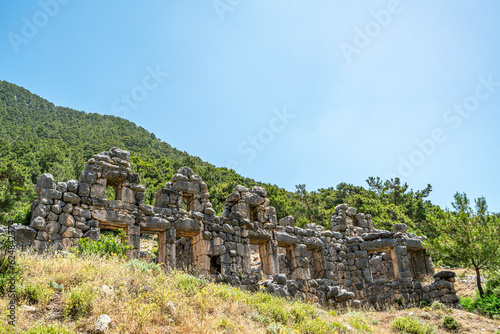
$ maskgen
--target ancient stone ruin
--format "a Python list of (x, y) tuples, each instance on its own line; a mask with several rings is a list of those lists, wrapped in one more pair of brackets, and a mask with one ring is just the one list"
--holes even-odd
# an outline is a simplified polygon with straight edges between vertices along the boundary
[[(343, 204), (337, 206), (331, 220), (331, 230), (311, 223), (301, 228), (295, 226), (293, 216), (284, 217), (278, 221), (275, 208), (270, 206), (265, 189), (260, 187), (247, 188), (238, 184), (227, 198), (224, 211), (221, 217), (214, 215), (206, 183), (188, 167), (181, 168), (163, 188), (156, 193), (154, 206), (144, 204), (144, 186), (140, 184), (139, 175), (133, 173), (129, 163), (129, 152), (114, 148), (109, 151), (92, 156), (78, 180), (56, 183), (50, 174), (43, 174), (38, 179), (36, 187), (37, 199), (32, 205), (32, 217), (30, 226), (15, 225), (15, 239), (21, 248), (31, 247), (41, 252), (50, 248), (61, 250), (71, 247), (79, 238), (86, 237), (95, 240), (100, 238), (101, 229), (124, 229), (132, 249), (127, 253), (128, 258), (138, 258), (142, 234), (158, 235), (158, 263), (163, 263), (166, 268), (179, 268), (253, 291), (262, 288), (271, 293), (318, 302), (324, 305), (367, 305), (382, 307), (395, 303), (413, 305), (423, 300), (432, 301), (436, 300), (452, 305), (459, 303), (454, 288), (454, 272), (442, 272), (435, 274), (433, 283), (425, 285), (418, 280), (435, 272), (430, 258), (422, 245), (424, 238), (408, 232), (405, 224), (395, 224), (392, 232), (374, 229), (371, 217)], [(106, 191), (111, 186), (116, 200), (106, 200)]]

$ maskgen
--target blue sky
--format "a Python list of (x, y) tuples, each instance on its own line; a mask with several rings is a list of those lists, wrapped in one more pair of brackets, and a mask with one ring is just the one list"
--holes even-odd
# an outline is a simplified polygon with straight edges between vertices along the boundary
[(428, 182), (433, 186), (431, 201), (449, 207), (455, 191), (466, 192), (471, 198), (485, 196), (492, 211), (500, 212), (498, 131), (500, 103), (500, 5), (497, 1), (381, 1), (353, 2), (333, 0), (303, 1), (224, 0), (208, 1), (127, 1), (25, 0), (0, 3), (0, 79), (20, 85), (58, 105), (85, 111), (121, 116), (145, 128), (173, 146), (219, 166), (231, 167), (246, 176), (293, 190), (296, 184), (306, 184), (309, 190), (334, 186), (341, 182), (364, 185), (368, 176), (400, 177), (415, 189), (423, 189)]

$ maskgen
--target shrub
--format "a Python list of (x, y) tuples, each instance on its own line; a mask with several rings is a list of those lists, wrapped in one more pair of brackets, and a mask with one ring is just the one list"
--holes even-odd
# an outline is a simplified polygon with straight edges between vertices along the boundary
[(157, 256), (158, 256), (159, 247), (158, 244), (155, 244), (152, 249), (151, 253)]
[(125, 258), (127, 250), (134, 248), (129, 245), (126, 240), (123, 244), (121, 240), (127, 235), (121, 228), (117, 236), (112, 234), (102, 235), (98, 241), (94, 241), (90, 239), (86, 238), (82, 238), (77, 241), (77, 247), (73, 249), (77, 256), (82, 256), (94, 254), (105, 257), (113, 256), (117, 256), (121, 258)]
[(370, 327), (369, 322), (366, 318), (363, 313), (359, 312), (350, 312), (345, 315), (347, 319), (350, 326), (362, 332), (371, 332), (372, 330), (371, 325)]
[(448, 330), (454, 330), (458, 329), (461, 326), (459, 322), (454, 318), (450, 316), (446, 315), (447, 316), (444, 316), (442, 321), (443, 327), (447, 329)]
[(72, 334), (73, 332), (63, 326), (45, 325), (39, 325), (39, 326), (32, 328), (25, 332), (23, 333), (26, 334)]
[(33, 285), (29, 284), (21, 287), (18, 293), (19, 297), (25, 300), (29, 304), (39, 304), (46, 305), (51, 299), (54, 292), (51, 288), (41, 283), (37, 283), (39, 284)]
[(485, 287), (486, 287), (485, 292), (486, 295), (495, 295), (500, 296), (500, 271), (492, 271), (487, 274), (487, 277)]
[(86, 316), (89, 315), (92, 309), (92, 305), (95, 295), (95, 294), (90, 286), (86, 284), (82, 284), (73, 289), (68, 293), (66, 295), (65, 305), (64, 312), (65, 316), (70, 317), (77, 319), (82, 316)]
[(335, 333), (339, 329), (346, 330), (345, 326), (343, 326), (337, 323), (323, 320), (319, 318), (309, 319), (306, 321), (302, 322), (295, 327), (299, 333), (308, 334), (324, 334)]
[(132, 260), (131, 260), (126, 263), (126, 267), (127, 267), (133, 270), (139, 270), (145, 272), (149, 274), (153, 273), (156, 274), (160, 273), (162, 269), (161, 269), (160, 265), (159, 265), (155, 263), (148, 263), (142, 260), (134, 259)]
[(491, 317), (496, 315), (500, 315), (500, 297), (494, 293), (489, 295), (485, 295), (482, 299), (478, 296), (473, 298), (467, 297), (459, 299), (463, 308), (470, 312), (476, 312), (487, 315)]
[(487, 295), (482, 298), (478, 298), (474, 303), (475, 304), (475, 308), (481, 313), (491, 316), (495, 315), (500, 314), (500, 297), (497, 295), (492, 295)]
[(446, 306), (442, 303), (439, 301), (436, 301), (432, 302), (431, 306), (430, 306), (432, 310), (445, 310), (446, 308)]
[(408, 334), (433, 334), (437, 333), (436, 329), (430, 324), (426, 324), (421, 321), (414, 316), (406, 316), (400, 317), (395, 319), (391, 324), (394, 329)]
[(420, 301), (419, 304), (420, 307), (426, 307), (430, 305), (430, 301), (426, 299), (424, 299)]

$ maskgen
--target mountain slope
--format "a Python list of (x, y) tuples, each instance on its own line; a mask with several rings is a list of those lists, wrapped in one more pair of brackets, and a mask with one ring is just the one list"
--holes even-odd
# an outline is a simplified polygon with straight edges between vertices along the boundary
[[(175, 149), (144, 129), (127, 120), (117, 117), (83, 112), (63, 107), (59, 107), (19, 86), (0, 80), (0, 155), (0, 159), (16, 162), (27, 169), (29, 179), (33, 185), (38, 176), (46, 172), (53, 174), (57, 181), (76, 179), (88, 159), (95, 154), (113, 147), (117, 147), (131, 151), (133, 169), (141, 175), (142, 181), (147, 187), (147, 203), (153, 203), (155, 193), (181, 166), (188, 165), (207, 182), (215, 209), (220, 213), (223, 209), (225, 198), (237, 184), (252, 186), (258, 184), (255, 180), (244, 178), (232, 170), (225, 168), (218, 168), (196, 157)], [(288, 197), (292, 195), (283, 189), (265, 184), (266, 188), (272, 193), (271, 197), (278, 195)]]
[(397, 179), (385, 182), (375, 177), (368, 180), (369, 189), (344, 183), (337, 186), (308, 192), (305, 185), (298, 185), (295, 194), (275, 185), (265, 184), (238, 175), (235, 171), (224, 168), (218, 168), (205, 161), (174, 148), (143, 128), (122, 118), (78, 111), (69, 108), (59, 107), (19, 86), (0, 80), (0, 224), (26, 220), (28, 206), (34, 197), (33, 187), (39, 175), (49, 172), (59, 181), (77, 179), (87, 160), (96, 153), (117, 147), (130, 151), (132, 168), (140, 174), (142, 183), (146, 186), (146, 203), (153, 204), (155, 194), (181, 166), (189, 166), (208, 184), (212, 204), (218, 214), (222, 213), (226, 197), (238, 183), (250, 187), (256, 185), (262, 186), (267, 190), (271, 205), (275, 207), (279, 218), (293, 214), (298, 226), (313, 222), (328, 227), (335, 206), (341, 203), (347, 203), (362, 212), (373, 215), (376, 228), (391, 229), (394, 222), (405, 222), (412, 231), (425, 233), (432, 238), (434, 232), (430, 219), (438, 208), (425, 199), (431, 190), (430, 185), (422, 191), (413, 191)]

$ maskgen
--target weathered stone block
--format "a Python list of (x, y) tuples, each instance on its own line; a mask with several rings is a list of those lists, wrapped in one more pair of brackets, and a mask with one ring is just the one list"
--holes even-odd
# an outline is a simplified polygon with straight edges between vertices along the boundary
[(61, 224), (60, 224), (57, 222), (53, 221), (53, 222), (48, 223), (46, 227), (46, 231), (50, 234), (55, 234), (59, 233), (60, 227), (61, 229)]
[(287, 216), (279, 220), (279, 225), (282, 226), (290, 226), (294, 227), (295, 226), (295, 222), (293, 216)]
[(105, 185), (97, 184), (93, 184), (91, 187), (90, 197), (93, 198), (97, 198), (104, 199), (106, 196), (106, 187)]
[(62, 235), (63, 238), (81, 238), (83, 235), (83, 231), (74, 227), (68, 227), (64, 233)]
[(127, 203), (136, 203), (134, 190), (132, 190), (128, 187), (123, 186), (119, 188), (117, 192), (117, 199)]
[(175, 222), (175, 228), (179, 230), (190, 231), (198, 232), (201, 230), (201, 226), (199, 222), (196, 220), (188, 218), (183, 218), (185, 219), (180, 219), (176, 221)]
[(46, 223), (44, 219), (40, 217), (36, 217), (31, 223), (30, 226), (35, 229), (39, 231), (45, 230), (46, 226)]
[(37, 230), (34, 229), (30, 227), (22, 225), (15, 225), (13, 226), (15, 230), (14, 235), (15, 240), (21, 242), (32, 242), (35, 238), (37, 234)]
[(80, 183), (79, 186), (78, 191), (78, 195), (82, 197), (86, 197), (90, 196), (90, 184), (88, 183)]
[(71, 203), (75, 205), (76, 205), (80, 204), (80, 200), (81, 201), (79, 196), (71, 192), (65, 192), (63, 195), (63, 201), (67, 203)]
[(88, 238), (95, 241), (99, 240), (100, 236), (100, 229), (95, 227), (91, 227), (84, 235), (84, 237)]
[(56, 188), (56, 184), (52, 175), (48, 173), (44, 173), (37, 179), (36, 190), (37, 195), (41, 195), (42, 189), (54, 189)]
[(141, 223), (140, 226), (155, 229), (160, 229), (164, 230), (172, 228), (171, 227), (171, 222), (165, 219), (160, 217), (148, 216), (144, 223)]
[(408, 226), (406, 224), (400, 223), (396, 223), (394, 224), (393, 225), (393, 232), (396, 233), (400, 232), (402, 233), (406, 233), (408, 230)]
[(71, 192), (76, 194), (78, 191), (79, 182), (76, 180), (71, 180), (67, 182), (68, 192)]
[(59, 223), (62, 225), (69, 227), (74, 227), (75, 225), (75, 221), (72, 215), (71, 215), (67, 213), (62, 213), (59, 217)]
[(62, 197), (62, 193), (59, 191), (55, 189), (43, 189), (40, 195), (41, 198), (50, 199), (48, 200), (55, 199), (61, 199)]
[(67, 190), (67, 183), (63, 182), (58, 182), (56, 186), (56, 190), (62, 193), (66, 192)]

